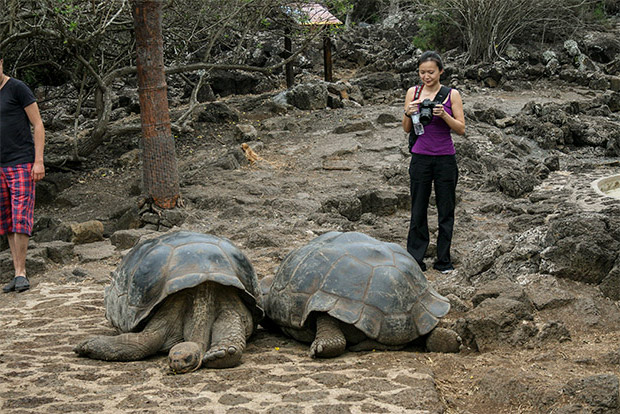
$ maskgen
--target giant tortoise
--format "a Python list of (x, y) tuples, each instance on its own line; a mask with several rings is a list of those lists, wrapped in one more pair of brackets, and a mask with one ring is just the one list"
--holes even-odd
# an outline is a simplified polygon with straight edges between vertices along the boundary
[(172, 373), (186, 373), (197, 369), (202, 365), (213, 368), (226, 368), (239, 364), (247, 340), (264, 314), (256, 301), (259, 294), (257, 277), (247, 257), (228, 240), (211, 235), (180, 231), (140, 242), (127, 254), (112, 275), (111, 285), (106, 287), (104, 300), (107, 320), (121, 333), (116, 336), (96, 336), (81, 343), (73, 350), (79, 355), (102, 360), (125, 361), (138, 360), (161, 351), (169, 351), (169, 363)]
[(264, 326), (275, 323), (286, 334), (302, 342), (311, 342), (310, 357), (333, 357), (344, 353), (348, 343), (351, 350), (389, 349), (400, 349), (417, 338), (426, 335), (426, 345), (429, 351), (458, 352), (461, 340), (456, 333), (448, 329), (436, 328), (439, 319), (447, 314), (450, 308), (449, 301), (434, 290), (428, 283), (417, 263), (408, 252), (398, 245), (380, 241), (359, 232), (329, 232), (290, 252), (279, 266), (274, 277), (261, 280), (264, 307), (268, 319)]

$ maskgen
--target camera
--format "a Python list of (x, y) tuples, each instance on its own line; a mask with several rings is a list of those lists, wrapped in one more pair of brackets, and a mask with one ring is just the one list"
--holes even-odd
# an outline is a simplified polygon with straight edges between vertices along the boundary
[(425, 126), (429, 125), (432, 121), (433, 115), (432, 111), (436, 104), (437, 103), (429, 99), (425, 99), (420, 105), (419, 115), (420, 114), (419, 120), (421, 124)]

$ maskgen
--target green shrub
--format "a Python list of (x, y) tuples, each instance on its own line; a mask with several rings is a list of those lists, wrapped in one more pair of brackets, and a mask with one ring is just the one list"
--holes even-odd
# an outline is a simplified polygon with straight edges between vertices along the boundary
[(434, 10), (434, 14), (439, 16), (421, 26), (421, 32), (415, 41), (424, 46), (436, 46), (439, 30), (449, 33), (457, 32), (461, 35), (469, 62), (492, 61), (497, 59), (511, 42), (521, 39), (529, 41), (535, 39), (541, 42), (549, 39), (564, 37), (586, 27), (589, 19), (603, 19), (608, 8), (608, 0), (459, 0), (411, 0), (416, 10)]
[(417, 48), (424, 50), (430, 50), (445, 51), (461, 45), (458, 31), (455, 31), (453, 26), (447, 23), (443, 15), (436, 13), (421, 16), (418, 22), (419, 32), (413, 39), (413, 45)]

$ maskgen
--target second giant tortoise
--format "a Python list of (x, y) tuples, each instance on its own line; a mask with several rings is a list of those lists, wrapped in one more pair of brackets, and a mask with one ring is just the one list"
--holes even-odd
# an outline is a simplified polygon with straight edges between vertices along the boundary
[(265, 311), (271, 323), (277, 324), (285, 333), (302, 342), (311, 342), (310, 355), (314, 357), (332, 357), (342, 354), (349, 343), (351, 350), (399, 349), (419, 337), (427, 335), (426, 346), (431, 351), (458, 352), (461, 338), (451, 330), (436, 327), (440, 318), (446, 315), (450, 308), (449, 301), (434, 290), (429, 284), (415, 260), (401, 247), (393, 243), (382, 242), (359, 232), (330, 232), (291, 252), (285, 257), (272, 280), (268, 279), (261, 281)]
[(169, 364), (172, 372), (181, 373), (192, 371), (203, 365), (215, 368), (231, 367), (239, 364), (248, 337), (253, 333), (264, 312), (256, 303), (259, 294), (257, 277), (247, 257), (228, 240), (210, 235), (183, 231), (170, 233), (138, 243), (124, 258), (113, 274), (111, 285), (106, 288), (104, 300), (107, 320), (121, 333), (116, 336), (97, 336), (84, 341), (75, 348), (76, 354), (96, 359), (119, 361), (139, 360), (161, 351), (169, 352)]

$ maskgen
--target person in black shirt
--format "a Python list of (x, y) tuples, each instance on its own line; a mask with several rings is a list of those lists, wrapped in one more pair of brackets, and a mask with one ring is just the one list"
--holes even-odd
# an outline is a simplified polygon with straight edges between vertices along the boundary
[(0, 53), (0, 235), (7, 234), (15, 271), (14, 278), (2, 288), (4, 293), (14, 291), (21, 292), (29, 289), (30, 285), (26, 272), (26, 257), (29, 238), (32, 232), (34, 217), (35, 183), (45, 177), (45, 169), (43, 155), (45, 139), (45, 132), (36, 100), (31, 90), (22, 82), (4, 74), (2, 57)]

